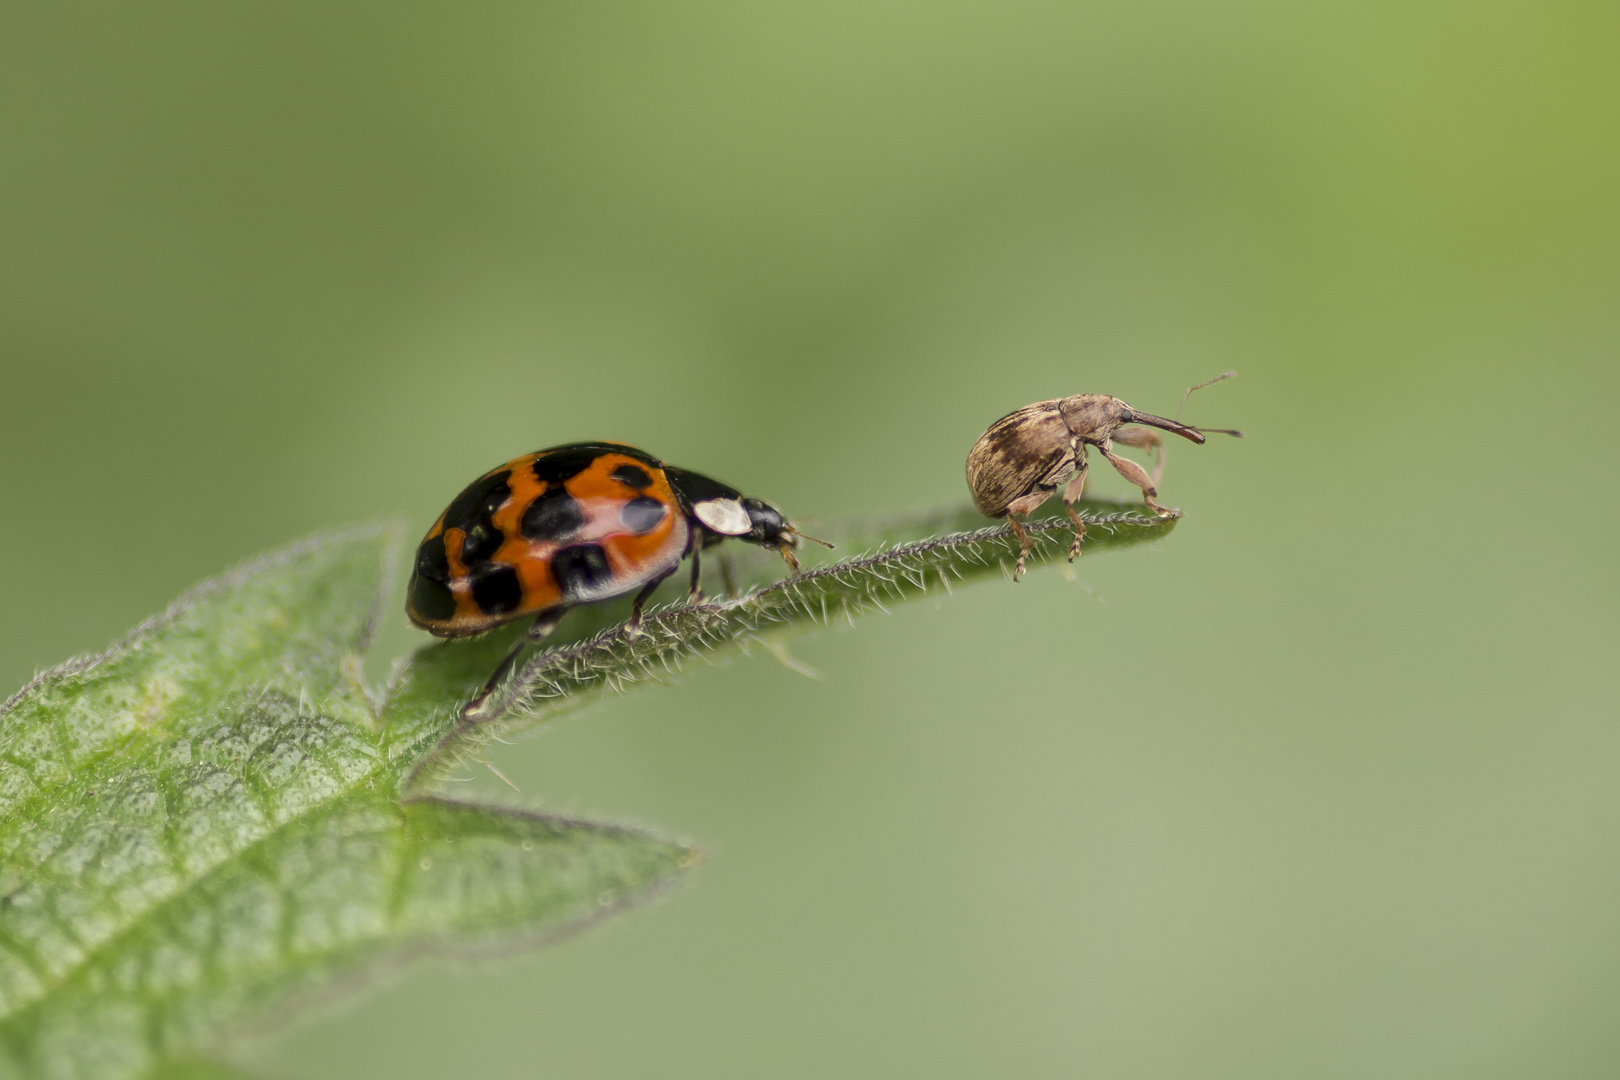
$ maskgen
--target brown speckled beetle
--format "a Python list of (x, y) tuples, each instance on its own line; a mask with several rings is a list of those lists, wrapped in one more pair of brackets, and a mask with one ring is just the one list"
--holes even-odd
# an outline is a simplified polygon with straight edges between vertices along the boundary
[[(1200, 445), (1207, 430), (1241, 437), (1241, 433), (1225, 429), (1202, 429), (1134, 409), (1118, 398), (1102, 394), (1081, 394), (1034, 403), (1006, 415), (990, 426), (972, 447), (966, 462), (967, 482), (978, 510), (991, 518), (1006, 517), (1021, 545), (1013, 580), (1020, 578), (1033, 542), (1020, 521), (1044, 504), (1067, 479), (1061, 499), (1076, 529), (1068, 560), (1080, 555), (1085, 526), (1072, 505), (1081, 498), (1087, 479), (1087, 446), (1096, 447), (1122, 476), (1141, 490), (1147, 508), (1164, 517), (1177, 512), (1157, 504), (1157, 486), (1164, 467), (1162, 437), (1140, 424), (1172, 432)], [(1138, 463), (1113, 453), (1113, 442), (1156, 452), (1157, 462), (1152, 477)], [(1228, 372), (1186, 392), (1235, 376)]]

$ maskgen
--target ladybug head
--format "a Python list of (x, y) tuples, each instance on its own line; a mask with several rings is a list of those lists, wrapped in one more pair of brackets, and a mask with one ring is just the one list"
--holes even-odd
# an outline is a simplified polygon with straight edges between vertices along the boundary
[(797, 547), (797, 535), (780, 511), (770, 504), (758, 498), (746, 497), (740, 500), (740, 504), (749, 521), (749, 530), (738, 537), (754, 543), (774, 547), (784, 543), (792, 547)]
[(777, 550), (797, 573), (799, 568), (794, 552), (801, 538), (829, 547), (834, 545), (803, 534), (775, 507), (761, 499), (741, 496), (736, 490), (702, 475), (666, 466), (666, 475), (691, 515), (707, 534), (701, 545), (707, 547), (729, 536)]
[(746, 496), (739, 501), (750, 522), (749, 530), (737, 538), (777, 549), (797, 574), (800, 568), (794, 552), (802, 538), (832, 549), (831, 543), (804, 534), (789, 522), (778, 509), (761, 499)]

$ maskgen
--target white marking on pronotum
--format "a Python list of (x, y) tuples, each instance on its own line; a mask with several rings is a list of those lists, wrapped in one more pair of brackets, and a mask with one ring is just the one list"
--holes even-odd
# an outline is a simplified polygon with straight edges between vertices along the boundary
[(731, 536), (746, 534), (753, 524), (746, 511), (737, 499), (710, 499), (695, 504), (692, 511), (701, 523), (716, 533)]

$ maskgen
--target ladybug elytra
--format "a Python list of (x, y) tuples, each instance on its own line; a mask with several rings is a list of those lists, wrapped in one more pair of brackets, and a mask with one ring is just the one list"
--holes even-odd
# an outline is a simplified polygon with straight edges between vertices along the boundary
[(406, 612), (413, 624), (439, 637), (468, 637), (532, 614), (536, 621), (463, 712), (473, 712), (485, 701), (525, 644), (551, 633), (568, 608), (636, 592), (628, 627), (638, 627), (644, 602), (688, 553), (692, 556), (691, 599), (700, 599), (700, 551), (732, 537), (777, 550), (797, 574), (799, 567), (794, 551), (803, 535), (774, 506), (697, 473), (672, 467), (636, 447), (610, 442), (565, 444), (522, 456), (485, 474), (460, 492), (420, 543), (407, 592)]

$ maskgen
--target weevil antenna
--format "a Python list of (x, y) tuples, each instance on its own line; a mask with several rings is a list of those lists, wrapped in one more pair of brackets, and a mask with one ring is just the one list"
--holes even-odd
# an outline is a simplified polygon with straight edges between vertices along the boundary
[[(1186, 402), (1192, 392), (1235, 377), (1238, 373), (1234, 370), (1229, 370), (1207, 381), (1188, 388), (1185, 392), (1175, 417), (1175, 421), (1179, 422), (1181, 414), (1185, 407)], [(1223, 433), (1236, 434), (1222, 429), (1201, 429), (1199, 430), (1217, 431)]]

